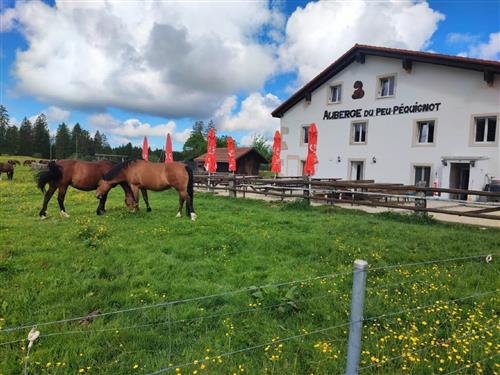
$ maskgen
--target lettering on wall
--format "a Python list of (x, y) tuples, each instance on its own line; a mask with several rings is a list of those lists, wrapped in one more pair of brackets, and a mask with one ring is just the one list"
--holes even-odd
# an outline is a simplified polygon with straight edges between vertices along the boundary
[(401, 104), (400, 106), (386, 107), (379, 107), (372, 109), (367, 109), (363, 110), (362, 108), (349, 110), (330, 111), (326, 110), (324, 112), (323, 120), (331, 120), (351, 118), (375, 117), (379, 116), (396, 115), (413, 113), (430, 112), (439, 111), (439, 108), (442, 103), (430, 103), (420, 104), (417, 102), (412, 105), (407, 105)]

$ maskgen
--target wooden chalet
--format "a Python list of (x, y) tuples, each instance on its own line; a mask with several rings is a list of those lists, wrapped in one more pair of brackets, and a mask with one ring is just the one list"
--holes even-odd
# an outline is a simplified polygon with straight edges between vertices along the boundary
[[(253, 147), (242, 147), (240, 148), (235, 148), (236, 174), (247, 175), (258, 175), (260, 166), (260, 164), (266, 164), (270, 162), (267, 159)], [(215, 152), (217, 163), (217, 172), (228, 172), (229, 163), (228, 162), (228, 148), (216, 148)], [(206, 155), (206, 153), (199, 156), (194, 159), (195, 169), (196, 173), (201, 173), (205, 172), (204, 164)]]

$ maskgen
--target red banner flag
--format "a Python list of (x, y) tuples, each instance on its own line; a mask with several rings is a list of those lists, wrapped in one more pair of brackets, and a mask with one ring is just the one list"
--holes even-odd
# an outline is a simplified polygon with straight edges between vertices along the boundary
[(235, 172), (236, 170), (235, 150), (235, 146), (232, 137), (228, 136), (227, 138), (228, 158), (228, 162), (229, 166), (228, 168), (229, 172)]
[(145, 136), (143, 141), (142, 156), (143, 160), (148, 160), (148, 141), (146, 136)]
[(313, 123), (309, 126), (308, 133), (308, 151), (307, 158), (305, 164), (304, 170), (304, 174), (308, 176), (313, 176), (315, 173), (315, 166), (318, 162), (316, 153), (317, 149), (317, 139), (318, 133), (316, 125)]
[(274, 137), (274, 141), (272, 149), (273, 154), (272, 157), (272, 163), (271, 170), (272, 172), (277, 174), (281, 172), (281, 161), (280, 157), (281, 147), (281, 136), (279, 131), (277, 130), (275, 133)]
[(173, 162), (173, 158), (172, 143), (170, 133), (167, 133), (166, 141), (165, 154), (165, 163)]
[(208, 135), (207, 152), (207, 154), (205, 158), (205, 166), (206, 170), (210, 173), (215, 173), (217, 168), (216, 156), (215, 155), (216, 141), (215, 132), (213, 128), (211, 128)]

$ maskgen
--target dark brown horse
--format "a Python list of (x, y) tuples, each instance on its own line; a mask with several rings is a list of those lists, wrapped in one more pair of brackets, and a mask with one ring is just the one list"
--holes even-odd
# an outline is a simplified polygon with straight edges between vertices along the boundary
[(130, 160), (117, 165), (107, 173), (99, 183), (96, 193), (96, 197), (100, 199), (107, 194), (112, 187), (118, 184), (125, 182), (129, 184), (136, 202), (138, 199), (138, 193), (139, 189), (146, 189), (156, 191), (162, 191), (171, 188), (175, 188), (179, 194), (179, 207), (177, 217), (181, 217), (182, 213), (182, 209), (185, 201), (188, 215), (193, 221), (197, 218), (193, 208), (193, 175), (191, 169), (187, 166), (181, 163), (174, 162), (170, 163), (152, 163), (142, 160)]
[(7, 162), (13, 165), (17, 164), (18, 165), (22, 164), (20, 162), (20, 161), (13, 159), (9, 160)]
[[(63, 217), (69, 217), (65, 210), (64, 201), (65, 195), (68, 187), (71, 186), (79, 190), (88, 191), (95, 190), (103, 176), (113, 168), (114, 164), (106, 160), (94, 162), (90, 162), (75, 160), (60, 160), (48, 162), (48, 168), (39, 172), (36, 177), (38, 187), (44, 194), (43, 206), (38, 214), (42, 219), (46, 219), (46, 214), (47, 206), (54, 192), (58, 189), (58, 201), (60, 209), (60, 215)], [(125, 183), (120, 184), (125, 192), (125, 201), (128, 207), (133, 208), (137, 207), (137, 201), (133, 198), (131, 188)], [(103, 194), (97, 209), (97, 214), (100, 215), (105, 212), (105, 203), (107, 198), (107, 194)], [(151, 211), (148, 200), (147, 191), (142, 191), (144, 200), (146, 203), (148, 211)], [(45, 192), (45, 184), (49, 184), (49, 189)]]
[(23, 162), (23, 166), (30, 165), (34, 162), (36, 162), (36, 160), (26, 160)]
[(0, 163), (0, 181), (1, 179), (1, 173), (3, 172), (7, 173), (7, 176), (8, 180), (13, 180), (14, 172), (14, 167), (11, 163), (7, 162), (3, 163)]

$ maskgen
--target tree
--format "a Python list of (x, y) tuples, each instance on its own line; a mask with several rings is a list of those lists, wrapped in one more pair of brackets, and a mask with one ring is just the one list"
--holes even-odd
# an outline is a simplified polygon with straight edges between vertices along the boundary
[(71, 136), (70, 131), (67, 125), (63, 122), (58, 127), (55, 139), (55, 158), (59, 159), (63, 159), (68, 158), (71, 154), (72, 149), (71, 140)]
[(5, 151), (6, 153), (11, 155), (15, 155), (18, 153), (19, 143), (19, 137), (18, 130), (16, 126), (9, 126), (6, 131), (5, 138)]
[(7, 130), (9, 126), (9, 116), (6, 107), (2, 105), (0, 105), (0, 154), (6, 152), (5, 148), (6, 146), (6, 136)]
[(43, 158), (48, 158), (50, 154), (50, 136), (46, 117), (42, 112), (37, 118), (33, 126), (33, 153), (38, 155)]
[(262, 135), (257, 135), (256, 134), (252, 143), (252, 147), (256, 148), (259, 153), (261, 153), (268, 161), (272, 159), (272, 146), (270, 145), (270, 141), (265, 137)]
[(79, 155), (82, 155), (81, 145), (82, 133), (82, 129), (79, 123), (77, 123), (73, 128), (72, 132), (71, 133), (71, 155), (74, 155), (75, 158), (78, 158)]
[(33, 130), (31, 122), (25, 117), (22, 121), (20, 125), (19, 132), (19, 154), (22, 155), (28, 156), (33, 154)]
[(186, 141), (183, 146), (183, 152), (185, 160), (191, 159), (200, 155), (206, 152), (207, 146), (207, 141), (204, 135), (204, 125), (203, 121), (196, 121), (193, 125), (193, 129), (190, 135)]

